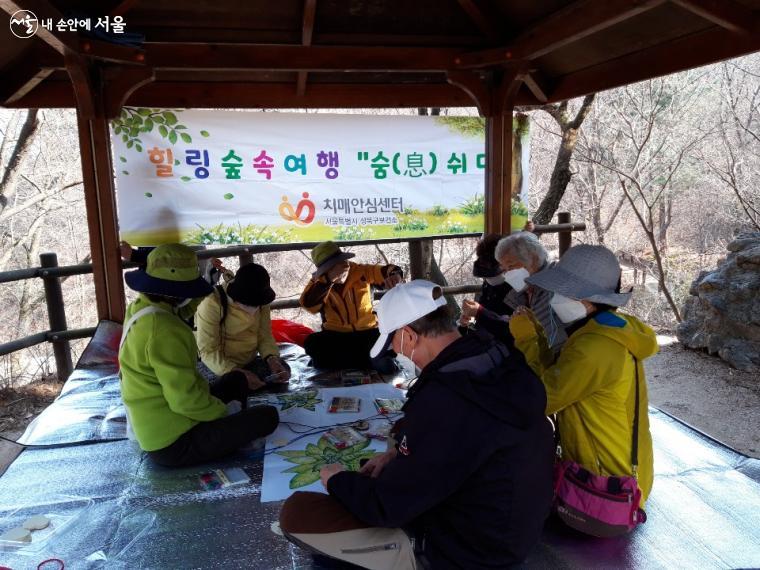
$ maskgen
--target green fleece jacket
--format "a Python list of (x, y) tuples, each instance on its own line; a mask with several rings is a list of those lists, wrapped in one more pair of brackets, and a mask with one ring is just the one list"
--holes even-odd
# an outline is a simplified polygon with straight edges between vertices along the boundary
[(145, 295), (141, 295), (127, 307), (125, 323), (138, 311), (150, 305), (158, 306), (162, 311), (141, 316), (133, 325), (119, 353), (122, 398), (126, 406), (132, 428), (141, 448), (147, 452), (162, 449), (173, 443), (183, 434), (202, 421), (211, 421), (226, 416), (226, 405), (210, 394), (208, 382), (196, 371), (198, 351), (194, 336), (190, 328), (173, 312), (173, 308), (169, 304), (152, 302)]
[(516, 346), (525, 356), (528, 363), (544, 384), (547, 396), (547, 414), (558, 414), (563, 458), (578, 462), (592, 472), (602, 475), (632, 475), (631, 458), (632, 429), (635, 406), (636, 366), (639, 379), (638, 482), (644, 502), (651, 491), (654, 476), (652, 442), (649, 426), (647, 389), (643, 360), (655, 354), (658, 349), (655, 332), (635, 317), (618, 312), (601, 312), (572, 333), (556, 359), (547, 342), (545, 334), (537, 320), (530, 315), (513, 316), (509, 324)]

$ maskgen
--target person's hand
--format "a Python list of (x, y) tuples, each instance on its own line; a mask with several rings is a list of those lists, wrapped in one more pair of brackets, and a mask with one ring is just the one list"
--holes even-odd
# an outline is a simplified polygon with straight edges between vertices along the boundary
[(533, 232), (535, 228), (535, 224), (532, 220), (528, 220), (525, 224), (522, 231)]
[(481, 307), (481, 305), (475, 301), (470, 299), (464, 299), (462, 306), (462, 314), (461, 318), (465, 318), (469, 319), (476, 318), (479, 311)]
[(394, 447), (393, 449), (377, 455), (371, 458), (360, 468), (359, 473), (374, 478), (378, 477), (387, 464), (396, 457), (397, 451)]
[(258, 390), (266, 385), (256, 374), (248, 370), (237, 368), (232, 371), (241, 372), (245, 375), (249, 389), (252, 391)]
[(327, 465), (321, 468), (320, 473), (320, 478), (322, 483), (325, 488), (327, 488), (327, 484), (330, 478), (337, 473), (345, 470), (344, 465), (337, 463)]
[(125, 261), (130, 261), (132, 254), (132, 248), (129, 243), (125, 241), (121, 241), (119, 245), (119, 250), (121, 258)]
[(279, 357), (273, 355), (265, 359), (268, 365), (272, 375), (278, 375), (275, 382), (280, 383), (287, 383), (290, 378), (290, 371)]
[(402, 274), (397, 270), (392, 271), (384, 280), (384, 286), (386, 290), (391, 289), (404, 281)]
[(210, 262), (212, 266), (218, 270), (223, 271), (225, 268), (221, 259), (217, 258), (210, 258)]

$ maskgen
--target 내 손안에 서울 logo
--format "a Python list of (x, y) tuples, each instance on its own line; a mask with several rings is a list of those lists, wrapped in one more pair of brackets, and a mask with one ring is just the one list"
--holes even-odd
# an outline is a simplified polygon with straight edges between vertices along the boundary
[(10, 30), (13, 35), (19, 38), (24, 39), (32, 37), (36, 34), (39, 26), (39, 22), (36, 16), (33, 12), (26, 10), (18, 10), (11, 15), (10, 20)]

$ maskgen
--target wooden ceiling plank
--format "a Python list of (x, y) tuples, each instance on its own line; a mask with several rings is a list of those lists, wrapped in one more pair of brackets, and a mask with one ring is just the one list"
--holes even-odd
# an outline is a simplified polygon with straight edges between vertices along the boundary
[(113, 8), (109, 12), (109, 17), (123, 16), (127, 13), (137, 4), (139, 0), (122, 0)]
[(461, 50), (448, 48), (396, 48), (349, 46), (319, 46), (186, 43), (182, 44), (144, 43), (145, 61), (155, 69), (250, 69), (292, 71), (443, 71), (451, 67), (451, 61)]
[[(455, 86), (446, 84), (428, 85), (311, 84), (305, 97), (297, 97), (291, 83), (266, 84), (246, 83), (157, 82), (143, 86), (127, 99), (126, 104), (136, 106), (179, 108), (344, 108), (443, 107), (471, 107), (475, 104), (467, 93)], [(62, 81), (48, 82), (41, 84), (25, 96), (7, 106), (11, 108), (31, 108), (72, 107), (76, 103), (71, 83)], [(537, 105), (537, 101), (529, 93), (515, 101), (519, 105)]]
[(719, 27), (713, 27), (708, 29), (576, 72), (558, 79), (556, 85), (549, 98), (550, 102), (560, 101), (637, 82), (736, 57), (760, 50), (760, 34), (748, 35), (740, 35)]
[(672, 0), (673, 3), (699, 16), (733, 32), (744, 33), (754, 33), (757, 29), (758, 15), (746, 7), (732, 0)]
[[(310, 46), (312, 42), (315, 21), (316, 9), (316, 0), (304, 0), (304, 6), (302, 30), (302, 46)], [(299, 70), (297, 79), (296, 92), (297, 96), (302, 96), (305, 94), (308, 72)]]
[[(46, 0), (0, 0), (0, 9), (11, 15), (20, 10), (32, 11), (39, 21), (50, 19), (54, 24), (63, 18), (61, 13), (51, 4)], [(49, 45), (59, 53), (64, 54), (66, 49), (74, 51), (78, 51), (79, 47), (78, 35), (74, 32), (66, 31), (62, 32), (49, 30), (40, 24), (34, 36), (39, 38)]]
[(490, 44), (498, 44), (503, 41), (495, 20), (492, 14), (487, 13), (487, 9), (483, 3), (484, 0), (458, 0), (459, 5), (467, 14), (473, 22), (488, 39)]
[(546, 103), (548, 100), (548, 95), (550, 91), (547, 85), (547, 82), (539, 70), (534, 69), (520, 75), (519, 77), (525, 85), (540, 103)]
[(460, 68), (481, 67), (501, 64), (513, 61), (532, 60), (605, 29), (662, 4), (666, 0), (580, 0), (554, 13), (522, 33), (504, 47), (469, 53), (460, 57), (456, 63)]

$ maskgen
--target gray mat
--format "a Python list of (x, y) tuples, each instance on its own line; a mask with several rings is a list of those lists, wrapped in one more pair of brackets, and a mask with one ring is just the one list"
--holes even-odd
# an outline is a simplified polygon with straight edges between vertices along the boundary
[[(0, 550), (0, 564), (19, 570), (36, 567), (40, 561), (53, 557), (62, 559), (68, 568), (232, 568), (279, 569), (316, 568), (311, 559), (269, 528), (277, 519), (280, 503), (260, 503), (262, 463), (242, 454), (212, 465), (176, 470), (163, 469), (149, 462), (132, 441), (117, 441), (52, 448), (27, 448), (0, 479), (0, 530), (6, 530), (36, 513), (57, 516), (57, 532), (21, 551)], [(655, 446), (655, 485), (647, 507), (649, 521), (629, 536), (617, 539), (598, 539), (582, 536), (554, 521), (548, 523), (542, 541), (522, 567), (529, 568), (717, 568), (760, 567), (760, 461), (739, 454), (655, 409), (649, 410)], [(82, 361), (61, 395), (25, 435), (27, 441), (61, 444), (123, 436), (124, 423), (119, 421), (118, 380), (112, 364), (103, 363), (86, 368)], [(242, 466), (253, 479), (250, 485), (226, 490), (201, 491), (196, 477), (201, 471), (224, 466)], [(293, 387), (335, 384), (336, 376), (309, 370), (299, 347), (288, 346), (286, 353), (300, 376)]]

